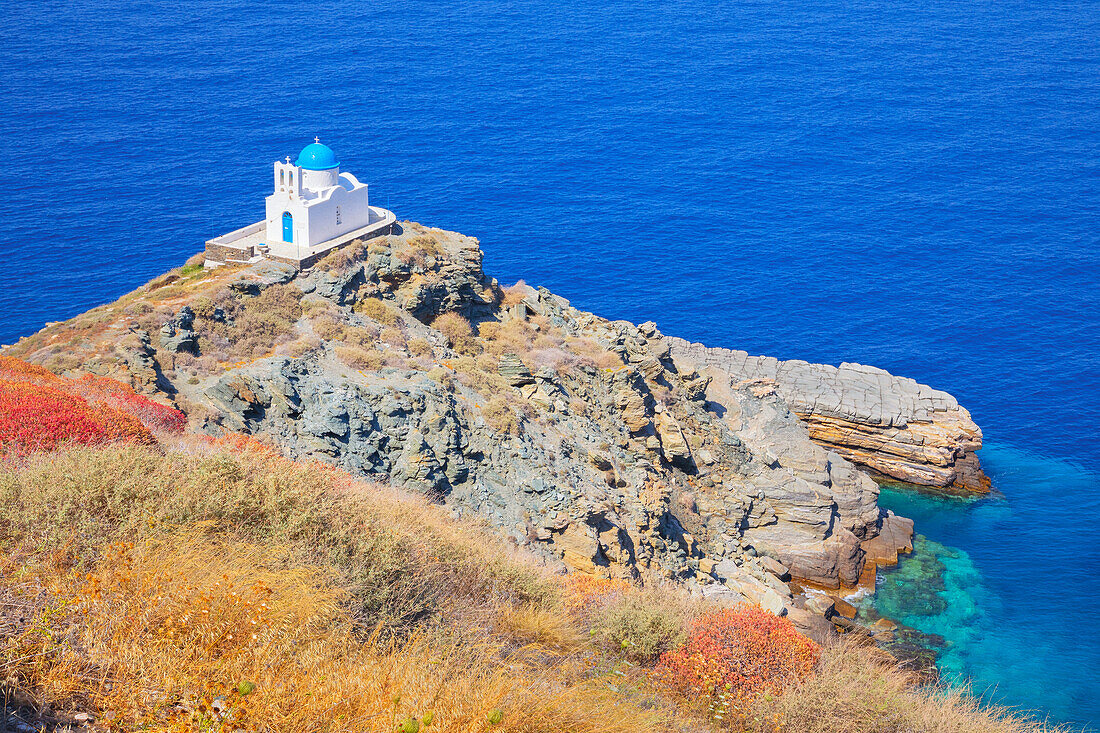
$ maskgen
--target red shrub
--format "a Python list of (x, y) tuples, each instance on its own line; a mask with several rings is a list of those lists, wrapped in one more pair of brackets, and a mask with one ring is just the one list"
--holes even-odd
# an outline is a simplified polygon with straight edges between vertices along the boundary
[(86, 400), (46, 385), (5, 380), (0, 380), (0, 452), (22, 454), (38, 450), (51, 450), (66, 444), (85, 445), (116, 441), (152, 444), (156, 442), (149, 430), (135, 417), (113, 409), (102, 403), (91, 405)]
[(679, 649), (663, 654), (656, 673), (661, 680), (685, 696), (710, 705), (718, 718), (744, 710), (748, 701), (764, 692), (779, 693), (788, 683), (804, 678), (812, 671), (817, 662), (819, 647), (809, 639), (797, 632), (789, 619), (777, 617), (757, 607), (743, 605), (733, 609), (725, 609), (700, 616), (691, 626), (688, 639)]
[(158, 403), (134, 392), (132, 388), (113, 379), (91, 375), (85, 375), (71, 384), (71, 391), (90, 400), (102, 401), (116, 409), (135, 416), (145, 425), (153, 430), (179, 433), (186, 427), (187, 419), (181, 411)]
[(129, 386), (109, 378), (89, 375), (76, 380), (58, 376), (43, 368), (14, 358), (0, 356), (0, 454), (23, 454), (37, 450), (50, 450), (68, 444), (85, 445), (114, 441), (148, 444), (156, 443), (151, 431), (181, 432), (186, 425), (186, 416), (178, 410), (162, 405), (134, 392)]

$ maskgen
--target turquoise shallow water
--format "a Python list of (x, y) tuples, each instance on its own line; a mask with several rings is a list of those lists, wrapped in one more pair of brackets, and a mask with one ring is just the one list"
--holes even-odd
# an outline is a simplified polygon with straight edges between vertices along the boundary
[(1097, 548), (1089, 542), (1093, 517), (1060, 512), (1058, 498), (1066, 494), (1095, 495), (1100, 476), (1067, 462), (1043, 458), (1019, 449), (991, 446), (982, 452), (991, 478), (1004, 495), (983, 499), (962, 499), (884, 486), (879, 503), (915, 520), (918, 534), (912, 555), (904, 557), (897, 568), (881, 571), (873, 606), (876, 612), (943, 641), (929, 645), (938, 652), (938, 665), (944, 678), (956, 682), (972, 680), (973, 693), (1024, 709), (1052, 711), (1055, 718), (1085, 723), (1099, 719), (1094, 688), (1100, 659), (1092, 607), (1100, 587), (1096, 579)]

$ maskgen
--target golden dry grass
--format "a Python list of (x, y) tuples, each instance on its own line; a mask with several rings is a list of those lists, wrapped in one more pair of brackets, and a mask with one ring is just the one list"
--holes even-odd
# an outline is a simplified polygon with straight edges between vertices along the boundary
[[(289, 461), (252, 439), (235, 436), (219, 441), (181, 435), (162, 448), (116, 446), (67, 450), (0, 465), (0, 668), (0, 692), (10, 705), (47, 716), (86, 711), (114, 730), (421, 731), (699, 731), (724, 729), (697, 719), (692, 700), (677, 701), (646, 670), (654, 656), (676, 642), (678, 629), (698, 608), (678, 592), (577, 575), (557, 578), (483, 526), (455, 520), (422, 498), (356, 480), (332, 468)], [(908, 676), (868, 649), (843, 644), (825, 649), (815, 674), (778, 696), (757, 699), (744, 729), (757, 733), (940, 733), (1039, 733), (1047, 728), (979, 705), (961, 692), (918, 690)]]
[[(94, 712), (102, 722), (109, 711), (117, 730), (189, 730), (338, 731), (393, 730), (395, 725), (430, 714), (432, 731), (603, 731), (606, 711), (621, 712), (620, 731), (676, 730), (667, 706), (655, 713), (618, 695), (573, 654), (586, 643), (581, 630), (556, 606), (556, 594), (540, 569), (477, 526), (456, 522), (422, 500), (357, 482), (338, 472), (290, 462), (248, 439), (212, 446), (204, 441), (183, 439), (168, 454), (115, 448), (60, 453), (0, 468), (0, 502), (19, 511), (0, 524), (0, 538), (6, 553), (0, 597), (24, 603), (30, 622), (1, 630), (0, 666), (25, 705)], [(35, 530), (57, 524), (56, 508), (75, 532)]]
[(484, 605), (493, 600), (536, 600), (548, 594), (548, 583), (500, 537), (454, 520), (424, 500), (387, 487), (352, 480), (347, 474), (319, 465), (290, 462), (253, 440), (237, 438), (215, 444), (192, 440), (168, 452), (114, 446), (100, 450), (75, 449), (33, 456), (20, 465), (0, 465), (0, 504), (7, 510), (0, 518), (0, 547), (68, 548), (77, 564), (92, 563), (96, 547), (149, 532), (185, 528), (202, 520), (245, 541), (285, 546), (294, 558), (338, 572), (357, 615), (369, 626), (382, 619), (388, 628), (406, 627), (465, 605)]
[(528, 603), (520, 605), (504, 604), (496, 612), (496, 628), (505, 635), (525, 645), (530, 645), (557, 652), (574, 651), (582, 646), (584, 637), (579, 628), (561, 609), (558, 605)]
[[(166, 730), (216, 730), (214, 720), (246, 730), (327, 731), (391, 730), (398, 722), (431, 714), (431, 731), (603, 731), (601, 711), (616, 702), (604, 687), (580, 676), (568, 665), (541, 671), (502, 654), (500, 643), (488, 637), (476, 642), (455, 639), (444, 633), (417, 634), (383, 643), (376, 637), (361, 638), (340, 594), (322, 568), (293, 565), (272, 546), (255, 546), (197, 530), (111, 545), (102, 554), (93, 573), (81, 574), (47, 563), (21, 578), (24, 585), (32, 579), (53, 594), (50, 628), (67, 629), (66, 642), (57, 644), (42, 636), (40, 624), (24, 633), (4, 659), (5, 670), (16, 674), (41, 702), (110, 711), (120, 729)], [(564, 633), (549, 616), (520, 611), (510, 616), (526, 630), (541, 629), (539, 638)], [(659, 731), (660, 717), (635, 708), (618, 730)], [(497, 709), (503, 714), (500, 725), (490, 725), (490, 714)], [(211, 706), (220, 697), (226, 707), (218, 715)]]
[(900, 669), (892, 657), (874, 648), (845, 641), (824, 647), (815, 674), (787, 690), (783, 695), (758, 700), (748, 725), (753, 733), (795, 732), (802, 733), (833, 733), (841, 730), (852, 733), (1052, 733), (1061, 729), (1001, 708), (981, 704), (963, 688), (916, 688), (913, 674)]
[(518, 280), (514, 285), (503, 287), (502, 291), (501, 306), (508, 307), (520, 303), (526, 295), (527, 291), (526, 283), (522, 280)]

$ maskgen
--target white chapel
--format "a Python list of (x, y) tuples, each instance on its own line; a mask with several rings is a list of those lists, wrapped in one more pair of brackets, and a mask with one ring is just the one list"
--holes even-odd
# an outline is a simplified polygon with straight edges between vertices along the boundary
[(349, 172), (342, 172), (335, 152), (315, 138), (313, 143), (306, 145), (295, 160), (275, 161), (273, 168), (273, 193), (267, 196), (265, 220), (206, 242), (207, 266), (253, 261), (264, 257), (288, 262), (304, 268), (330, 250), (358, 239), (365, 239), (389, 233), (395, 220), (393, 213), (368, 204), (368, 187)]

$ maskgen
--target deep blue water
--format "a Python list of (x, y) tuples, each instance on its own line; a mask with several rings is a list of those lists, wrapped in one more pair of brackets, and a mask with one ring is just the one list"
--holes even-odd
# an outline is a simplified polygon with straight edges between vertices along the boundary
[(0, 207), (0, 343), (116, 297), (182, 261), (208, 238), (261, 218), (272, 164), (318, 134), (371, 189), (372, 199), (405, 217), (480, 237), (489, 271), (506, 283), (524, 277), (607, 317), (656, 320), (665, 332), (782, 357), (872, 363), (950, 391), (969, 407), (993, 445), (986, 460), (1005, 500), (906, 506), (929, 541), (968, 557), (978, 628), (944, 658), (1005, 699), (1067, 721), (1100, 721), (1097, 633), (1089, 608), (1100, 594), (1098, 503), (1100, 495), (1100, 287), (1100, 2), (1010, 0), (643, 2), (637, 0), (339, 4), (335, 9), (279, 0), (257, 5), (236, 0), (164, 4), (16, 0), (0, 25), (0, 146), (6, 171)]

